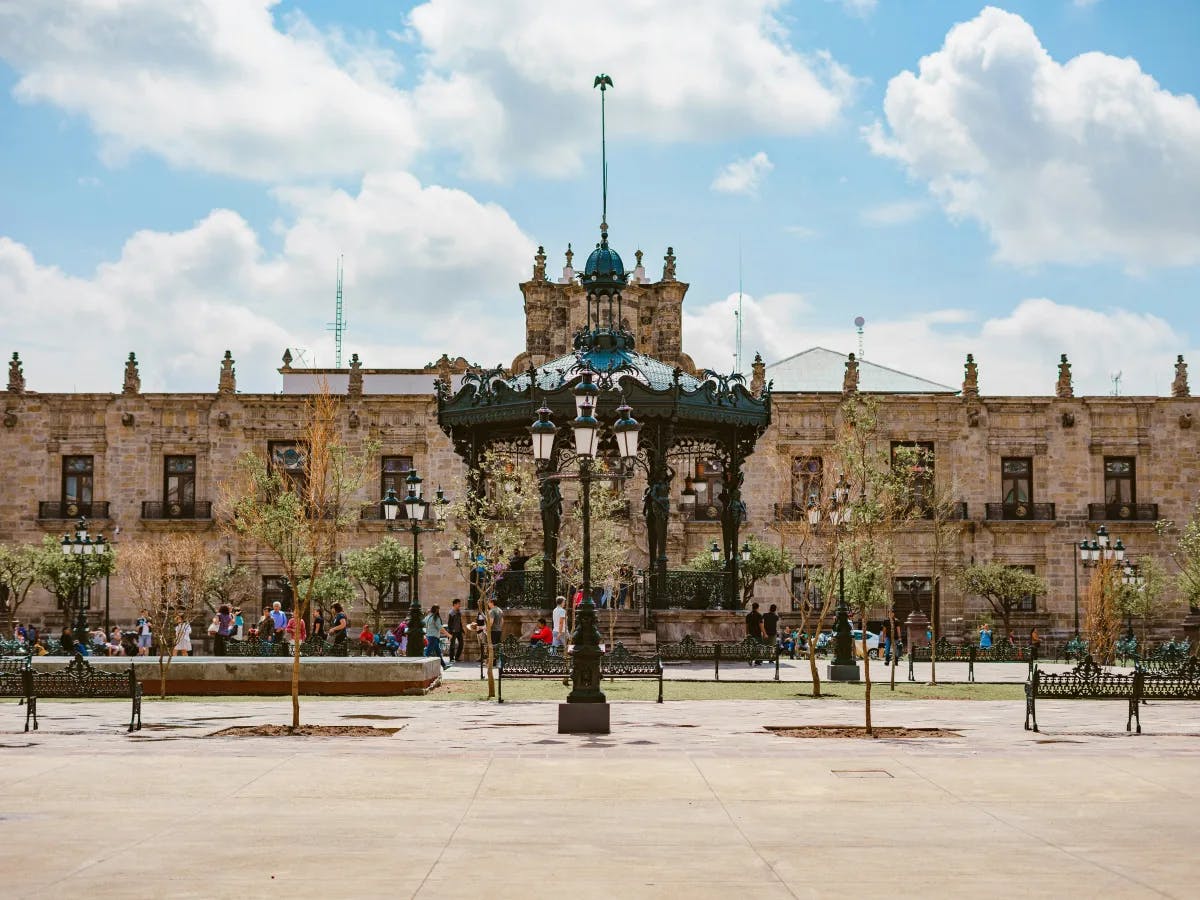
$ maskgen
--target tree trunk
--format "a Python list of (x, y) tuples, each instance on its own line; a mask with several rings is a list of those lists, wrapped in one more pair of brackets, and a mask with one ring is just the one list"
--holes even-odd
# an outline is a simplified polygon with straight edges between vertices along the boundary
[(160, 700), (164, 700), (166, 696), (165, 689), (166, 677), (170, 662), (171, 657), (167, 655), (164, 663), (164, 655), (160, 652), (159, 658), (160, 680)]
[[(299, 624), (293, 630), (293, 660), (291, 680), (292, 728), (296, 729), (300, 727), (300, 706), (299, 701), (300, 667), (301, 653), (299, 635)], [(298, 623), (301, 618), (297, 609), (293, 611), (294, 620)]]
[(484, 635), (488, 692), (487, 699), (491, 699), (495, 697), (495, 682), (493, 669), (494, 663), (494, 653), (490, 633), (490, 623), (485, 614)]
[(821, 698), (821, 683), (818, 668), (816, 661), (816, 639), (813, 637), (808, 640), (808, 649), (810, 670), (812, 681), (812, 697), (817, 698)]
[(896, 626), (894, 606), (889, 609), (889, 635), (892, 649), (891, 658), (888, 662), (890, 666), (890, 690), (895, 691), (895, 680), (898, 656), (898, 650), (899, 644), (897, 640), (898, 636)]
[(868, 736), (873, 736), (871, 709), (871, 689), (870, 662), (867, 645), (867, 634), (865, 616), (865, 612), (860, 620), (860, 627), (862, 631), (861, 643), (862, 647), (864, 679), (864, 695), (865, 731)]

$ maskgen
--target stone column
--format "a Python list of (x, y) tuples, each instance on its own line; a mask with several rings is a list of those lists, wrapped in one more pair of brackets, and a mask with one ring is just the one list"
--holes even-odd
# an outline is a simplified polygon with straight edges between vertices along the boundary
[(928, 632), (930, 625), (930, 619), (918, 608), (911, 612), (904, 623), (906, 631), (906, 642), (909, 649), (929, 646)]

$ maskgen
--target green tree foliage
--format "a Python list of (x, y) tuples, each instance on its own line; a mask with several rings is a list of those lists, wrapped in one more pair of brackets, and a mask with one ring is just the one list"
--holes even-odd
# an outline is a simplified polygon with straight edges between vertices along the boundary
[(1193, 510), (1192, 518), (1177, 530), (1175, 524), (1169, 521), (1161, 521), (1156, 524), (1156, 529), (1160, 535), (1177, 534), (1175, 545), (1168, 555), (1176, 570), (1173, 581), (1176, 588), (1193, 611), (1200, 611), (1200, 503)]
[(1139, 622), (1141, 635), (1140, 644), (1144, 647), (1149, 626), (1156, 620), (1167, 616), (1181, 605), (1181, 599), (1170, 596), (1167, 591), (1170, 579), (1164, 566), (1159, 560), (1152, 557), (1144, 557), (1137, 567), (1138, 582), (1127, 584), (1123, 578), (1116, 592), (1115, 602), (1118, 612)]
[(986, 600), (994, 613), (1002, 620), (1006, 634), (1011, 635), (1011, 617), (1021, 601), (1030, 596), (1041, 597), (1047, 593), (1047, 583), (1039, 576), (1019, 568), (997, 562), (966, 566), (955, 573), (955, 580), (961, 591), (981, 597)]
[(40, 548), (32, 543), (18, 545), (0, 545), (0, 586), (4, 587), (5, 601), (3, 612), (6, 616), (9, 634), (14, 629), (20, 607), (26, 599), (30, 588), (37, 582)]
[[(790, 552), (784, 548), (770, 545), (752, 536), (747, 541), (750, 548), (750, 557), (748, 561), (739, 561), (739, 579), (743, 605), (748, 604), (753, 597), (757, 583), (765, 578), (790, 574), (795, 564), (794, 560)], [(710, 571), (715, 572), (724, 570), (724, 560), (713, 561), (710, 550), (698, 554), (685, 564), (683, 568), (694, 571)]]
[(211, 612), (215, 612), (221, 605), (228, 605), (232, 608), (247, 607), (247, 612), (252, 612), (249, 604), (256, 603), (259, 596), (259, 585), (250, 570), (245, 565), (226, 563), (213, 563), (206, 570), (202, 581), (200, 594), (205, 605)]
[(36, 554), (36, 583), (54, 596), (63, 612), (64, 624), (70, 624), (70, 617), (77, 601), (81, 585), (84, 592), (101, 578), (111, 575), (116, 571), (116, 550), (111, 545), (107, 553), (79, 555), (63, 553), (61, 541), (47, 534)]
[[(347, 552), (343, 556), (343, 567), (347, 575), (359, 588), (364, 605), (370, 614), (374, 631), (378, 632), (382, 624), (382, 609), (383, 601), (401, 580), (411, 577), (413, 570), (413, 550), (391, 537), (386, 537), (378, 543), (368, 547)], [(425, 562), (423, 554), (418, 554), (419, 565), (424, 566)]]

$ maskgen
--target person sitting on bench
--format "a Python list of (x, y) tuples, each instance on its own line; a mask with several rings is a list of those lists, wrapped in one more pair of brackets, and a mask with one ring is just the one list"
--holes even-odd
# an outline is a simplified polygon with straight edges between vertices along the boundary
[(545, 618), (538, 618), (538, 628), (534, 630), (530, 637), (530, 646), (536, 646), (540, 645), (548, 646), (552, 643), (553, 637)]

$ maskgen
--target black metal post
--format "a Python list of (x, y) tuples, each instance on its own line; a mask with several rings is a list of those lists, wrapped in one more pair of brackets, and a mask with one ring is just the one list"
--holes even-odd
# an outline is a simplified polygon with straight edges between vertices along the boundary
[(423, 529), (414, 521), (410, 527), (413, 538), (413, 573), (406, 643), (406, 657), (419, 657), (424, 655), (424, 629), (419, 602), (419, 570), (420, 562), (418, 544), (418, 538)]
[(839, 599), (835, 617), (835, 655), (832, 665), (837, 666), (855, 666), (856, 662), (854, 656), (853, 643), (847, 605), (845, 600), (844, 581), (844, 564), (839, 569)]
[(89, 642), (87, 633), (88, 629), (84, 602), (85, 558), (85, 553), (79, 553), (80, 569), (77, 598), (77, 615), (74, 630), (75, 640), (87, 647)]
[(1074, 541), (1071, 542), (1074, 567), (1074, 636), (1077, 640), (1080, 636), (1079, 607), (1079, 582), (1078, 575), (1079, 553), (1077, 546)]
[(573, 688), (567, 698), (567, 703), (605, 703), (606, 698), (600, 687), (600, 667), (601, 653), (599, 645), (600, 637), (596, 622), (596, 611), (591, 589), (590, 530), (590, 512), (591, 460), (586, 457), (580, 459), (580, 481), (582, 488), (582, 558), (583, 598), (576, 616), (576, 628), (572, 638), (574, 646), (571, 675)]

